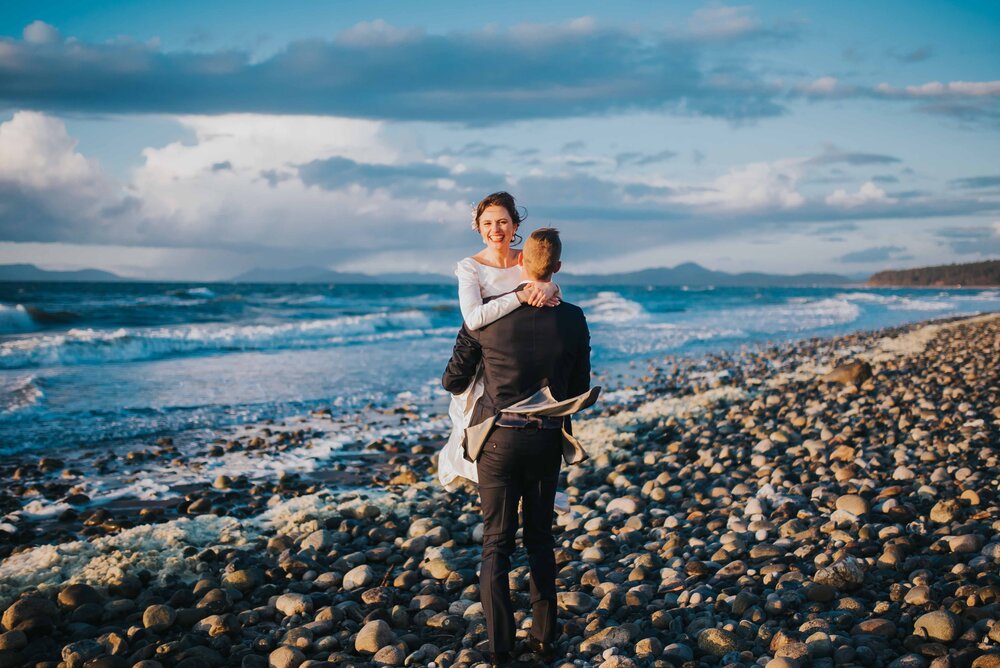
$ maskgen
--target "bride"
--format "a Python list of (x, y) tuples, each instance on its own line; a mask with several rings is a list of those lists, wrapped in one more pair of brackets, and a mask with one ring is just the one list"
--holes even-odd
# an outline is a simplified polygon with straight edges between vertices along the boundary
[[(504, 191), (487, 195), (476, 207), (472, 227), (481, 235), (485, 248), (478, 253), (457, 263), (456, 272), (459, 284), (459, 302), (465, 325), (473, 331), (493, 322), (525, 304), (541, 308), (560, 304), (559, 287), (553, 283), (532, 283), (517, 293), (511, 291), (524, 282), (518, 262), (520, 251), (510, 247), (520, 241), (517, 231), (525, 216), (516, 207), (514, 196)], [(478, 484), (477, 465), (465, 459), (462, 446), (464, 431), (468, 426), (472, 408), (483, 393), (483, 381), (478, 377), (464, 393), (452, 396), (449, 412), (453, 425), (451, 434), (439, 457), (438, 474), (440, 482), (450, 491), (462, 485), (461, 477)], [(558, 493), (556, 501), (557, 506), (565, 506), (565, 494)]]

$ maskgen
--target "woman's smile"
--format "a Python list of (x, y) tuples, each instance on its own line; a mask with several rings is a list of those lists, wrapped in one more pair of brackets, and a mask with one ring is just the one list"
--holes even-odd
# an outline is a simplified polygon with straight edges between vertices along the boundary
[(479, 216), (479, 230), (485, 243), (495, 249), (500, 250), (509, 245), (516, 227), (510, 214), (505, 207), (497, 205), (488, 206)]

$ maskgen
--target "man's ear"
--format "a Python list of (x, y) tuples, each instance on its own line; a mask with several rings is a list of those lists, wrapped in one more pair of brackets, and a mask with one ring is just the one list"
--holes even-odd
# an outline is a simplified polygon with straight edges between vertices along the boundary
[(557, 262), (553, 271), (553, 274), (557, 273), (560, 271), (561, 267), (561, 261), (557, 261)]
[(522, 266), (523, 268), (524, 260), (524, 252), (522, 249), (522, 252), (518, 254), (517, 262), (518, 266)]

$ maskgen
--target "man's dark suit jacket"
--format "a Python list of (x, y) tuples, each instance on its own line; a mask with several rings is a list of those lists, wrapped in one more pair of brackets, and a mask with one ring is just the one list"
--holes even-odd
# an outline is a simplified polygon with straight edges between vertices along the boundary
[[(484, 367), (484, 393), (473, 409), (470, 424), (474, 425), (494, 416), (511, 405), (532, 395), (547, 385), (555, 399), (562, 400), (585, 393), (590, 387), (590, 343), (589, 330), (582, 309), (563, 301), (556, 307), (535, 307), (524, 305), (496, 321), (476, 331), (470, 331), (464, 324), (458, 335), (452, 357), (442, 377), (443, 388), (455, 395), (465, 391), (473, 379), (481, 360)], [(565, 420), (569, 431), (569, 417)]]

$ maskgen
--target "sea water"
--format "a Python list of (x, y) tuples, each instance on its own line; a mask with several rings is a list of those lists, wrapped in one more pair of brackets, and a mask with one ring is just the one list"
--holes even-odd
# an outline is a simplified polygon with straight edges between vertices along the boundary
[[(408, 402), (432, 402), (445, 396), (438, 384), (461, 321), (454, 286), (122, 283), (0, 283), (0, 455), (35, 451), (45, 454), (130, 441), (143, 442), (189, 430), (209, 430), (254, 421), (302, 414), (322, 406), (344, 414)], [(832, 335), (954, 315), (1000, 310), (1000, 291), (983, 289), (761, 288), (611, 287), (566, 286), (564, 298), (583, 307), (591, 327), (594, 371), (601, 374), (665, 354), (691, 354), (766, 341)]]

